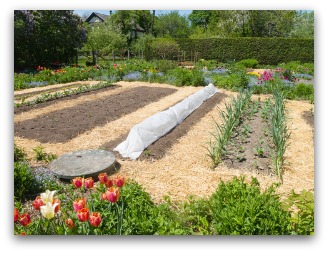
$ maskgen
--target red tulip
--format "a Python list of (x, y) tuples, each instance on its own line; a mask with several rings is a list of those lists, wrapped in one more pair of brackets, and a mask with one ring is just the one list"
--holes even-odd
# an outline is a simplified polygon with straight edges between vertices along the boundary
[(114, 185), (114, 181), (110, 179), (108, 179), (108, 180), (105, 184), (107, 188), (109, 188), (113, 186)]
[(114, 179), (114, 181), (115, 185), (120, 188), (124, 186), (125, 182), (125, 181), (124, 177), (118, 176)]
[(92, 226), (97, 227), (100, 225), (102, 219), (100, 213), (98, 212), (92, 212), (90, 216), (89, 221)]
[(41, 196), (37, 196), (35, 200), (33, 201), (33, 205), (35, 210), (40, 210), (40, 207), (44, 205), (45, 205), (43, 201), (42, 200)]
[(107, 200), (108, 200), (113, 203), (116, 203), (118, 200), (120, 196), (120, 194), (119, 189), (118, 189), (115, 187), (110, 187), (106, 192)]
[(55, 214), (56, 213), (60, 210), (60, 203), (61, 203), (59, 199), (54, 199), (52, 205), (53, 203), (53, 205), (57, 203), (58, 205), (57, 204), (54, 210)]
[(93, 188), (94, 186), (94, 179), (93, 181), (92, 177), (88, 177), (90, 178), (86, 178), (84, 181), (85, 185), (85, 187), (89, 189), (89, 188)]
[(77, 214), (79, 221), (84, 222), (88, 220), (89, 218), (89, 210), (86, 206), (85, 208), (83, 208), (77, 211)]
[(72, 181), (73, 185), (77, 188), (78, 188), (82, 187), (83, 183), (83, 181), (84, 181), (82, 177), (75, 177)]
[(19, 218), (19, 212), (17, 208), (14, 208), (14, 222), (16, 222)]
[(74, 210), (77, 212), (78, 211), (86, 207), (86, 199), (84, 198), (80, 198), (76, 200), (73, 203)]
[(68, 218), (70, 219), (68, 219), (65, 221), (66, 225), (69, 229), (71, 229), (75, 227), (75, 225), (72, 219)]
[(31, 223), (31, 219), (29, 214), (28, 213), (24, 213), (24, 214), (20, 216), (19, 220), (22, 225), (25, 226), (29, 225)]
[(104, 184), (106, 184), (108, 180), (108, 176), (107, 173), (100, 173), (98, 176), (99, 181)]

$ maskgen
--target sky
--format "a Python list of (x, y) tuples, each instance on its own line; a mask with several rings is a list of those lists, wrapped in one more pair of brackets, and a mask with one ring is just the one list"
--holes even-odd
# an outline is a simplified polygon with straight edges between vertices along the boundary
[[(84, 9), (86, 10), (74, 10), (74, 13), (79, 14), (77, 15), (81, 16), (85, 13), (89, 13), (96, 12), (103, 14), (109, 14), (109, 10), (90, 10)], [(155, 10), (155, 15), (157, 16), (163, 14), (169, 13), (172, 10)], [(179, 14), (182, 16), (186, 15), (187, 17), (192, 11), (190, 10), (179, 10)]]

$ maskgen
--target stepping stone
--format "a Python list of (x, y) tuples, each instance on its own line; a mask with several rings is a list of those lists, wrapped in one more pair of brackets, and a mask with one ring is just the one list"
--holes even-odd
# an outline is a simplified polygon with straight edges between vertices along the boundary
[(51, 163), (50, 168), (59, 178), (68, 180), (72, 179), (76, 177), (85, 177), (83, 178), (91, 177), (95, 180), (98, 180), (98, 175), (105, 172), (111, 174), (116, 171), (115, 166), (115, 156), (111, 152), (103, 150), (81, 150), (62, 155)]

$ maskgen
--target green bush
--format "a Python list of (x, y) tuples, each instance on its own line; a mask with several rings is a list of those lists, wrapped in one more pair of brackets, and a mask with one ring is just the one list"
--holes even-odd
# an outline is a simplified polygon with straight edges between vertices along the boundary
[(293, 228), (293, 234), (304, 235), (314, 234), (314, 192), (304, 190), (299, 193), (295, 193), (293, 190), (284, 203), (285, 210), (289, 210), (292, 207), (296, 207), (297, 212), (292, 212), (292, 217), (291, 221)]
[(204, 77), (202, 71), (196, 69), (192, 70), (187, 69), (183, 68), (175, 68), (175, 69), (168, 71), (168, 73), (167, 82), (168, 82), (175, 85), (179, 87), (182, 86), (191, 86), (189, 85), (196, 86), (202, 86), (206, 85)]
[(247, 88), (248, 82), (249, 82), (248, 78), (245, 73), (245, 71), (238, 71), (240, 72), (230, 74), (220, 75), (214, 75), (212, 76), (213, 82), (216, 86), (222, 88), (231, 90), (235, 91), (239, 91), (241, 89)]
[(258, 61), (255, 59), (245, 59), (243, 60), (242, 60), (236, 63), (236, 65), (240, 65), (245, 67), (246, 68), (256, 68), (258, 64)]
[(251, 184), (247, 185), (243, 177), (240, 179), (235, 178), (230, 182), (226, 183), (222, 182), (219, 185), (217, 191), (211, 196), (211, 209), (213, 213), (213, 226), (216, 234), (223, 235), (285, 235), (290, 233), (290, 213), (282, 209), (282, 207), (278, 197), (275, 193), (275, 188), (272, 186), (261, 194), (261, 192), (258, 180), (253, 177)]
[(150, 54), (145, 57), (150, 58), (159, 58), (164, 60), (167, 59), (172, 59), (177, 53), (179, 49), (179, 45), (175, 40), (167, 38), (158, 38), (153, 41), (152, 42), (150, 46)]
[(283, 62), (297, 61), (304, 62), (314, 62), (314, 39), (283, 38), (255, 38), (257, 37), (247, 38), (222, 38), (200, 39), (177, 39), (180, 49), (187, 52), (199, 52), (199, 57), (208, 60), (217, 60), (221, 62), (234, 61), (232, 60), (239, 61), (245, 59), (257, 59), (260, 64), (277, 64)]

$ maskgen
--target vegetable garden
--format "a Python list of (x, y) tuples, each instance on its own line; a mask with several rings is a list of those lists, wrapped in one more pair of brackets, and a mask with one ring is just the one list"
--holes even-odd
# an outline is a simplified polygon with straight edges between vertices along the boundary
[[(275, 65), (259, 65), (255, 59), (247, 59), (242, 61), (226, 63), (203, 60), (194, 63), (193, 68), (185, 68), (172, 61), (151, 61), (133, 60), (90, 67), (67, 67), (56, 71), (40, 68), (31, 74), (15, 73), (15, 95), (14, 123), (15, 161), (14, 167), (15, 187), (15, 234), (159, 234), (203, 234), (210, 235), (233, 234), (312, 234), (314, 230), (314, 120), (314, 65), (309, 63), (292, 62)], [(211, 82), (220, 90), (170, 132), (149, 146), (135, 162), (114, 153), (119, 165), (113, 175), (101, 175), (97, 178), (77, 178), (68, 183), (60, 180), (49, 170), (49, 165), (53, 159), (68, 152), (85, 149), (105, 149), (110, 151), (125, 138), (132, 127), (155, 113), (163, 111), (199, 90)]]

